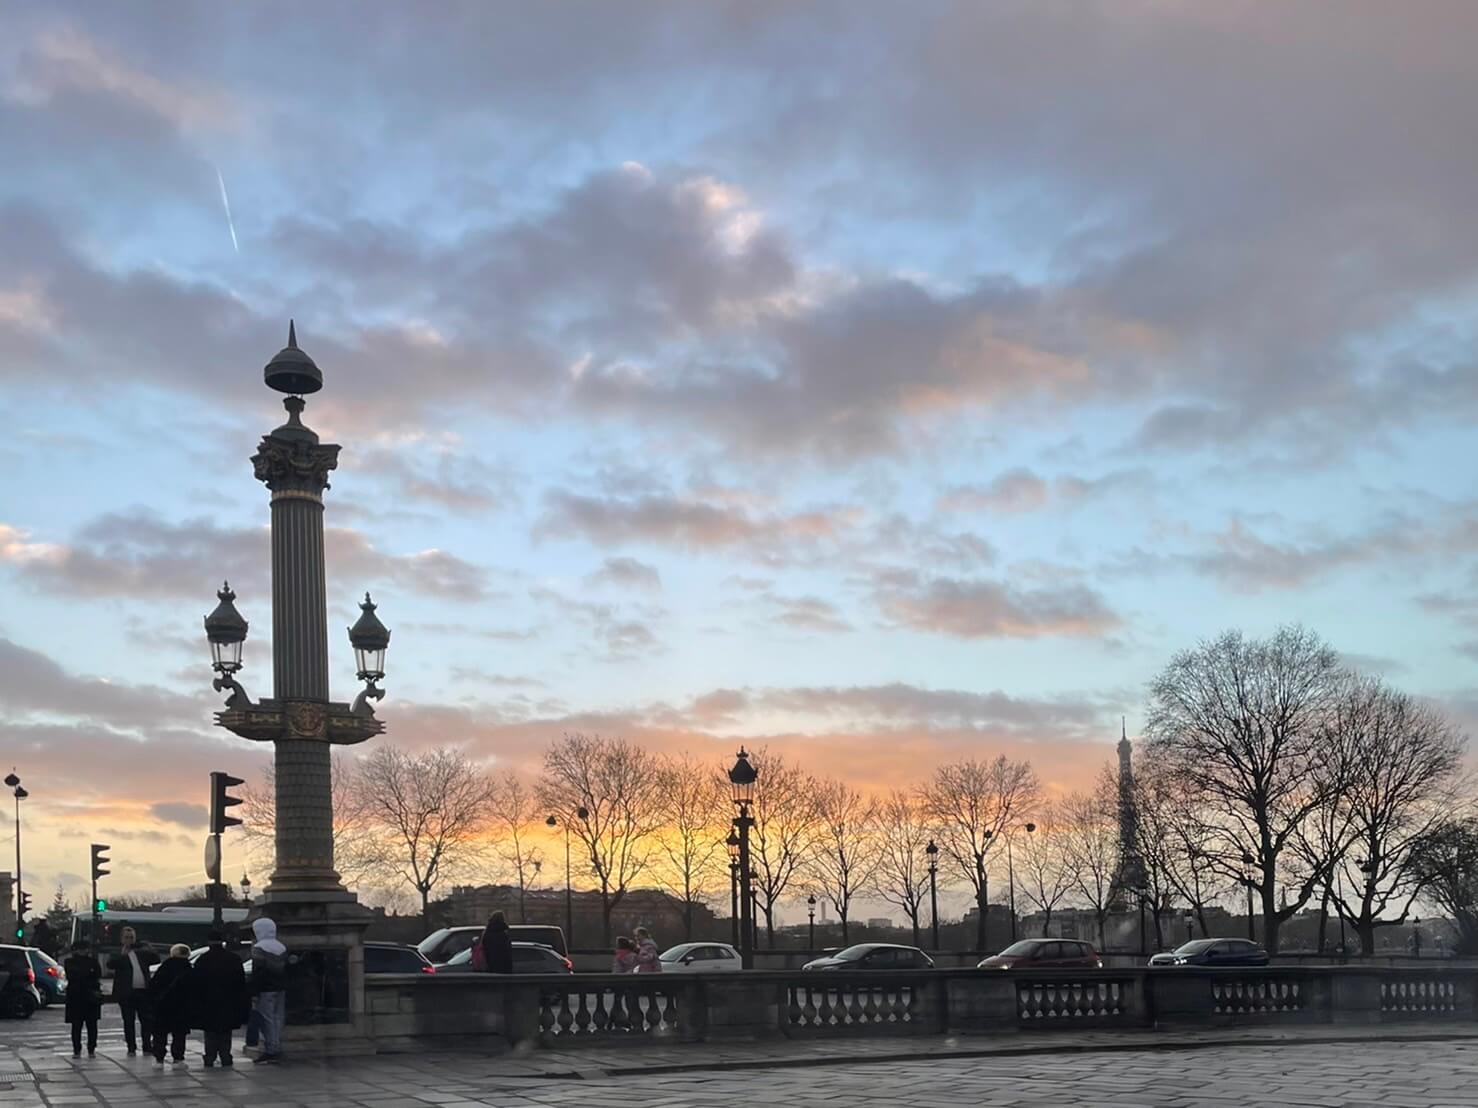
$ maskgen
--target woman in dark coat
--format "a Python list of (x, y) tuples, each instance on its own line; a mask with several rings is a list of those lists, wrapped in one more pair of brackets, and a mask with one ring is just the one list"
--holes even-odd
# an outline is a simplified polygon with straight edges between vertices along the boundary
[(90, 1057), (95, 1054), (102, 998), (102, 973), (100, 965), (90, 953), (89, 944), (83, 939), (72, 944), (72, 953), (65, 959), (63, 967), (68, 983), (65, 1005), (65, 1020), (70, 1024), (74, 1057), (80, 1057), (82, 1046), (82, 1032), (85, 1025), (87, 1033), (87, 1049)]
[(213, 930), (210, 935), (210, 948), (200, 956), (193, 967), (191, 983), (194, 996), (194, 1025), (204, 1033), (204, 1065), (211, 1068), (218, 1057), (223, 1067), (232, 1067), (232, 1032), (246, 1022), (250, 1003), (241, 959), (225, 947), (223, 934)]
[(163, 1066), (167, 1039), (174, 1065), (183, 1064), (192, 1012), (191, 964), (189, 960), (190, 948), (183, 944), (176, 944), (170, 948), (170, 956), (159, 965), (149, 985), (150, 998), (154, 1013), (153, 1042), (156, 1065)]
[(486, 971), (492, 973), (513, 974), (513, 958), (511, 932), (502, 911), (495, 911), (491, 915), (480, 940)]

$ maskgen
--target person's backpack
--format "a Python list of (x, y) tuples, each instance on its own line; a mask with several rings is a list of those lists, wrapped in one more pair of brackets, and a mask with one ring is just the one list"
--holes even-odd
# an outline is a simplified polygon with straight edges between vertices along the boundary
[(471, 949), (471, 956), (470, 960), (473, 971), (480, 972), (487, 972), (487, 962), (481, 939), (480, 937), (474, 943)]

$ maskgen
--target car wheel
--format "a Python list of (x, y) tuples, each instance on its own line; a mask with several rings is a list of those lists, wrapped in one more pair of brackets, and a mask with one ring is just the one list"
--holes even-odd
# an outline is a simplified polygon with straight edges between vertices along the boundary
[(37, 1007), (37, 1002), (34, 997), (27, 994), (21, 994), (12, 1005), (12, 1013), (15, 1018), (28, 1019), (33, 1015)]

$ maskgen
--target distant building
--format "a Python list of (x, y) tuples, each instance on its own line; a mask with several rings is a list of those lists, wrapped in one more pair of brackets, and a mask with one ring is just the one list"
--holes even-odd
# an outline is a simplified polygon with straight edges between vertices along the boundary
[(868, 928), (880, 930), (892, 929), (896, 926), (891, 919), (883, 917), (877, 917), (875, 918), (869, 918), (864, 922)]

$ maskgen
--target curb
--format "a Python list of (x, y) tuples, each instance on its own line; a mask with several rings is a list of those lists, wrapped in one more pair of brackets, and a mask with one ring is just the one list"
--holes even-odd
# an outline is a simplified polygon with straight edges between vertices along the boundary
[(1466, 1033), (1434, 1032), (1429, 1034), (1350, 1036), (1326, 1035), (1267, 1037), (1214, 1040), (1124, 1042), (1120, 1043), (1011, 1046), (957, 1050), (914, 1052), (894, 1051), (867, 1055), (669, 1063), (647, 1066), (593, 1067), (537, 1074), (538, 1079), (574, 1080), (670, 1075), (697, 1072), (738, 1071), (970, 1059), (1009, 1058), (1062, 1054), (1180, 1052), (1231, 1047), (1300, 1047), (1314, 1045), (1464, 1042), (1478, 1044), (1478, 1031)]

